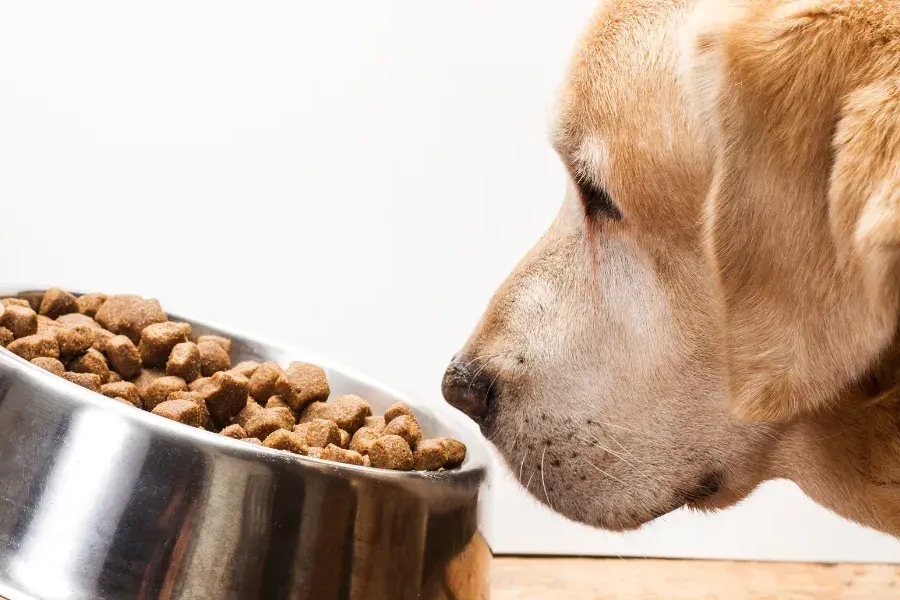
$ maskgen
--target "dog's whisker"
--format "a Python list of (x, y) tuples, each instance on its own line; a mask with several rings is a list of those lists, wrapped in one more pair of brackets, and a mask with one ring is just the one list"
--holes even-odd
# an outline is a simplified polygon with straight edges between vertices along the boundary
[(530, 485), (532, 480), (534, 476), (534, 472), (533, 470), (529, 478), (525, 487), (525, 490), (530, 492)]
[(516, 478), (520, 481), (521, 481), (524, 464), (528, 456), (530, 451), (526, 449), (526, 451), (523, 455), (518, 472), (518, 477)]
[(620, 454), (617, 453), (611, 449), (597, 442), (574, 436), (575, 438), (592, 445), (614, 456), (629, 466), (645, 479), (651, 484), (659, 488), (659, 481), (653, 479), (643, 470)]
[(626, 483), (620, 479), (608, 473), (602, 469), (598, 467), (589, 461), (585, 461), (587, 464), (605, 476), (621, 484), (622, 485), (627, 487)]
[(540, 467), (541, 475), (541, 480), (544, 493), (546, 499), (552, 510), (554, 508), (551, 500), (547, 491), (545, 480), (545, 474), (544, 461), (547, 448), (546, 445), (543, 449), (541, 460), (541, 469)]

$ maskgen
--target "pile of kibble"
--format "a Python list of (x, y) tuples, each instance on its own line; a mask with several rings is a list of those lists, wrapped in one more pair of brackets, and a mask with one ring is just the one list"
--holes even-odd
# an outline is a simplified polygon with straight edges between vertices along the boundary
[(297, 361), (283, 368), (275, 362), (231, 364), (231, 340), (217, 336), (194, 336), (191, 324), (169, 321), (158, 301), (131, 295), (86, 294), (78, 297), (56, 287), (44, 293), (30, 293), (0, 300), (0, 346), (50, 372), (105, 396), (177, 422), (266, 447), (337, 462), (398, 470), (441, 470), (460, 466), (466, 455), (465, 445), (451, 438), (424, 439), (416, 416), (405, 404), (395, 404), (381, 416), (373, 416), (370, 405), (357, 395), (345, 395), (329, 400), (330, 387), (322, 367)]

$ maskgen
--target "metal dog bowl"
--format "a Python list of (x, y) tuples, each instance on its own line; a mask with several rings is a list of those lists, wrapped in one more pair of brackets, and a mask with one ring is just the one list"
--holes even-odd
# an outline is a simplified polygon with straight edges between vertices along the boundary
[(410, 599), (473, 600), (486, 598), (490, 552), (478, 530), (478, 496), (488, 460), (484, 444), (449, 413), (440, 420), (430, 408), (312, 355), (191, 321), (198, 334), (217, 333), (233, 338), (235, 360), (309, 361), (325, 367), (334, 394), (356, 393), (370, 401), (377, 413), (399, 399), (413, 406), (429, 436), (454, 436), (468, 444), (468, 457), (460, 469), (439, 473), (401, 473), (326, 462), (259, 447), (192, 428), (126, 406), (76, 386), (0, 349), (0, 595), (13, 600), (179, 599), (404, 600)]

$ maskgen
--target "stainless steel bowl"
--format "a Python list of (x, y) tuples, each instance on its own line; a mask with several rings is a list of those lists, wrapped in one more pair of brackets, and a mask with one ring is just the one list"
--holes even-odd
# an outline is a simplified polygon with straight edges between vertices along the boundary
[(478, 530), (478, 498), (488, 459), (480, 438), (448, 412), (439, 419), (431, 408), (312, 355), (179, 317), (192, 323), (198, 333), (218, 333), (233, 338), (236, 360), (310, 361), (325, 367), (334, 394), (355, 393), (367, 398), (378, 412), (399, 399), (413, 406), (429, 436), (454, 436), (468, 444), (468, 457), (460, 469), (441, 473), (399, 473), (320, 461), (255, 446), (185, 426), (112, 401), (58, 378), (0, 349), (0, 592), (10, 600), (179, 599), (405, 600), (410, 599), (474, 600), (488, 597), (489, 550)]

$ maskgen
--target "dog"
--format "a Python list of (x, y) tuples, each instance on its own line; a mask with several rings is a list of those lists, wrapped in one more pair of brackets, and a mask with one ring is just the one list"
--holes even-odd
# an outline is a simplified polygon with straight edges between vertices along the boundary
[(682, 506), (711, 511), (732, 506), (769, 478), (790, 478), (816, 502), (860, 524), (900, 537), (900, 414), (898, 320), (900, 278), (900, 2), (893, 0), (607, 0), (598, 10), (575, 53), (559, 102), (552, 140), (571, 181), (556, 220), (495, 293), (476, 329), (444, 373), (444, 399), (476, 420), (516, 476), (534, 497), (569, 519), (608, 530), (631, 530)]

